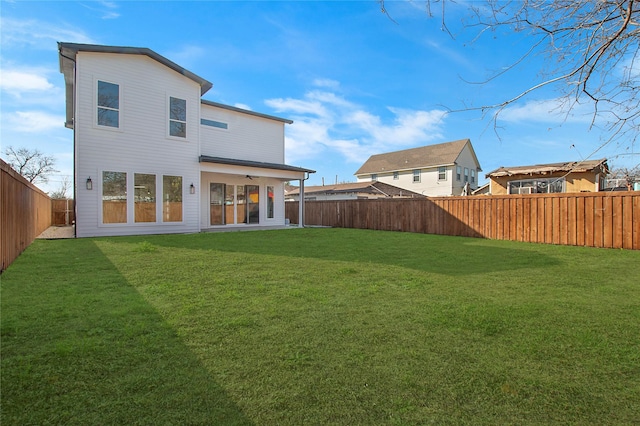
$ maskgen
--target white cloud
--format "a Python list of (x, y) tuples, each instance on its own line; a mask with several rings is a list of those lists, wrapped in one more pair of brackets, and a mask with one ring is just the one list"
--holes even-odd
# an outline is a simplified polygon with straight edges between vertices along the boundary
[(75, 28), (53, 25), (46, 22), (33, 19), (23, 20), (4, 18), (0, 18), (0, 24), (2, 27), (2, 36), (1, 41), (3, 49), (28, 47), (49, 50), (58, 48), (56, 42), (60, 41), (80, 43), (96, 43), (81, 30)]
[(6, 69), (2, 69), (0, 72), (0, 89), (18, 96), (22, 92), (44, 91), (53, 89), (54, 85), (50, 83), (46, 77), (36, 72)]
[(323, 79), (319, 78), (314, 80), (313, 83), (314, 86), (324, 88), (331, 89), (335, 90), (339, 88), (340, 84), (339, 82), (331, 79)]
[(62, 128), (65, 120), (64, 116), (56, 115), (40, 111), (17, 111), (14, 113), (7, 114), (6, 120), (8, 124), (14, 132), (39, 133)]
[(499, 120), (520, 123), (524, 122), (547, 123), (557, 124), (570, 123), (590, 123), (593, 118), (593, 111), (588, 105), (575, 103), (565, 98), (559, 98), (557, 99), (539, 100), (526, 102), (520, 105), (515, 104), (504, 109), (499, 115)]
[[(388, 107), (391, 117), (381, 117), (366, 110), (358, 104), (354, 103), (335, 93), (327, 91), (315, 90), (306, 93), (302, 99), (288, 98), (269, 99), (264, 102), (280, 113), (284, 113), (294, 120), (293, 124), (287, 127), (286, 146), (287, 161), (293, 162), (314, 157), (321, 153), (325, 155), (337, 154), (350, 162), (356, 163), (364, 161), (371, 154), (422, 145), (442, 137), (441, 128), (445, 112), (440, 110), (427, 111)], [(331, 86), (338, 87), (338, 83)]]

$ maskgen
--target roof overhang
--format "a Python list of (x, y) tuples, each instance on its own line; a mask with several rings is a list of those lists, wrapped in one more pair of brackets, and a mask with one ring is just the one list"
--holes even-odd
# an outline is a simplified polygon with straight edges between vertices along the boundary
[[(308, 174), (315, 173), (315, 170), (283, 164), (264, 162), (217, 157), (201, 155), (199, 158), (199, 163), (205, 163), (226, 166), (230, 166), (238, 168), (235, 174), (245, 174), (245, 170), (254, 172), (258, 172), (258, 169), (265, 171), (283, 172), (271, 176), (286, 179), (297, 179), (304, 178)], [(233, 170), (229, 167), (224, 168), (228, 170)]]
[(62, 63), (64, 58), (75, 61), (75, 58), (78, 52), (112, 53), (119, 54), (123, 54), (144, 55), (162, 64), (197, 83), (201, 86), (201, 95), (207, 92), (213, 86), (211, 82), (182, 67), (174, 62), (148, 48), (116, 46), (112, 46), (58, 42), (61, 65), (61, 73), (63, 70), (63, 65)]
[(505, 167), (501, 167), (487, 174), (485, 178), (493, 178), (515, 176), (523, 176), (546, 175), (557, 173), (581, 173), (590, 172), (607, 174), (608, 170), (607, 159), (600, 159), (598, 160), (589, 160), (573, 162), (542, 164), (529, 166)]
[(278, 117), (266, 114), (256, 112), (216, 102), (202, 99), (201, 104), (232, 111), (250, 115), (262, 118), (278, 121), (288, 124), (292, 124), (293, 122), (292, 120)]

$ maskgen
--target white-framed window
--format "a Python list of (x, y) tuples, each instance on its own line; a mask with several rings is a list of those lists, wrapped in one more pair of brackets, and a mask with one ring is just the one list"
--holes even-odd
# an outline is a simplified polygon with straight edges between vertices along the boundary
[(163, 208), (162, 219), (163, 222), (182, 222), (183, 218), (183, 180), (182, 176), (162, 175), (163, 182), (162, 203)]
[(219, 129), (228, 130), (228, 123), (216, 120), (204, 119), (205, 118), (201, 119), (201, 125), (202, 125)]
[(475, 169), (471, 169), (471, 182), (472, 184), (475, 183), (476, 171)]
[(440, 166), (438, 169), (438, 179), (439, 181), (444, 180), (446, 180), (446, 166)]
[(376, 181), (378, 180), (378, 175), (376, 174), (371, 174), (371, 181), (375, 182)]
[(561, 193), (565, 192), (565, 178), (535, 178), (537, 179), (517, 180), (508, 182), (508, 194), (522, 194), (545, 193)]
[(99, 126), (103, 126), (113, 128), (120, 128), (120, 100), (121, 96), (119, 84), (114, 83), (101, 80), (97, 80), (97, 87), (96, 108), (97, 106), (96, 123)]
[(464, 181), (465, 183), (469, 182), (469, 169), (465, 167), (464, 170)]
[(143, 222), (156, 222), (156, 174), (150, 174), (134, 173), (134, 220), (136, 223)]
[(187, 134), (187, 119), (186, 100), (174, 97), (169, 97), (169, 136), (175, 137), (186, 138)]
[(415, 183), (419, 183), (421, 180), (421, 173), (419, 169), (415, 169), (417, 170), (413, 170), (413, 182)]
[[(183, 177), (150, 173), (139, 173), (132, 171), (112, 171), (106, 170), (101, 172), (101, 223), (108, 226), (112, 224), (137, 225), (183, 222)], [(133, 214), (128, 210), (133, 208)]]
[(459, 181), (461, 180), (461, 175), (462, 169), (461, 171), (461, 166), (456, 166), (456, 180)]
[(399, 173), (398, 171), (394, 171), (393, 174), (393, 180), (398, 180), (399, 178)]
[(118, 171), (103, 171), (101, 184), (102, 192), (102, 224), (108, 224), (127, 223), (127, 173)]

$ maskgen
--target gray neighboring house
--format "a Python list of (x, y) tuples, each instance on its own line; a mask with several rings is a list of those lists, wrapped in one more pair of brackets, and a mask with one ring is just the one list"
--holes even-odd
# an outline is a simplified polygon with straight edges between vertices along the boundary
[[(373, 199), (388, 198), (425, 198), (421, 194), (381, 182), (369, 182), (359, 182), (317, 186), (305, 186), (304, 193), (305, 201), (336, 200)], [(298, 187), (292, 187), (286, 190), (285, 197), (286, 201), (299, 201), (300, 191)]]
[(478, 188), (478, 181), (479, 175), (482, 170), (469, 138), (455, 141), (373, 155), (362, 165), (355, 174), (359, 182), (382, 182), (427, 196), (455, 196), (469, 194)]

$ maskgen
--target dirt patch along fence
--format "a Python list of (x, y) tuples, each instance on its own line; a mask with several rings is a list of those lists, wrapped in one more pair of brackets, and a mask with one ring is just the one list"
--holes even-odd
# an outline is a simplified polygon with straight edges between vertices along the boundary
[(0, 272), (5, 269), (32, 243), (34, 239), (51, 225), (52, 217), (52, 203), (48, 195), (30, 183), (7, 164), (0, 159)]
[[(576, 193), (428, 198), (422, 199), (402, 199), (311, 201), (305, 202), (305, 225), (311, 225), (410, 232), (542, 243), (610, 248), (640, 249), (640, 191), (624, 192)], [(298, 202), (287, 202), (286, 207), (286, 217), (293, 223), (298, 223)]]

